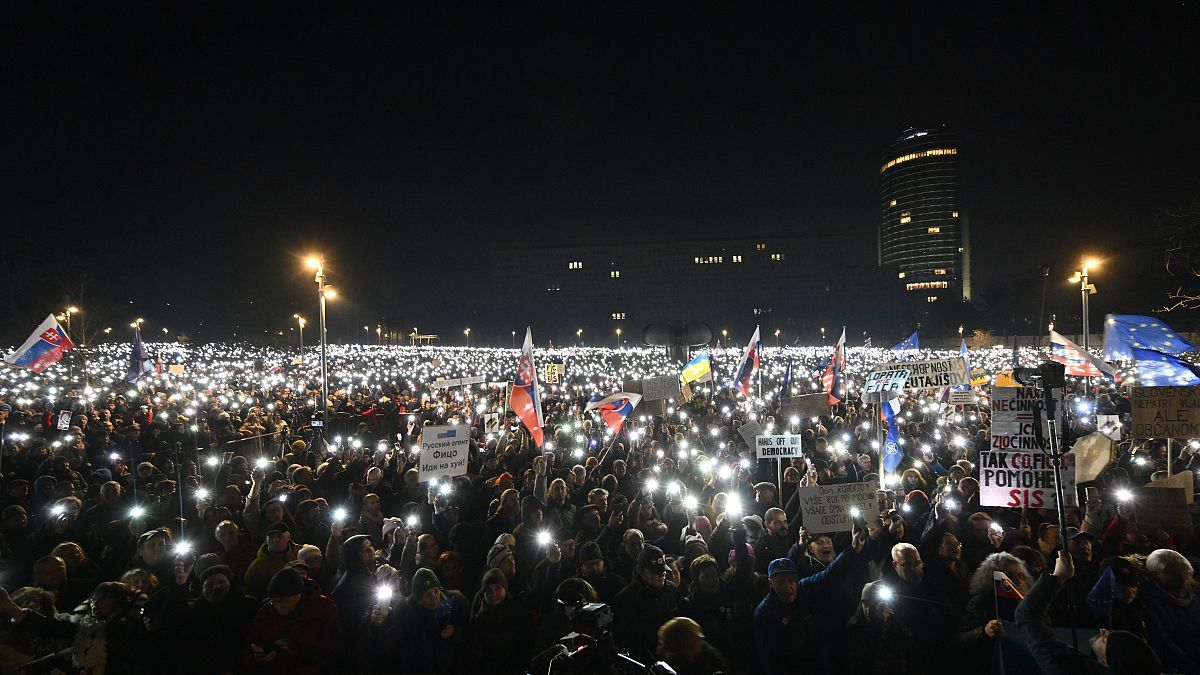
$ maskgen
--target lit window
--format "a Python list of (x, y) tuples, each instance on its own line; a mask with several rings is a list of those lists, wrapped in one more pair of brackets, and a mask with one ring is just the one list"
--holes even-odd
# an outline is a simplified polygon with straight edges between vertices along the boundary
[(620, 278), (621, 274), (620, 270), (611, 270), (610, 273), (610, 277), (613, 278)]
[(695, 257), (694, 260), (695, 264), (700, 264), (701, 260), (699, 257)]
[(784, 259), (784, 255), (780, 253), (775, 253), (771, 254), (771, 260), (774, 261), (781, 261)]
[(937, 301), (938, 300), (938, 296), (927, 296), (927, 303), (933, 303)]
[(613, 312), (611, 315), (612, 320), (623, 320), (627, 317), (625, 312)]
[(900, 215), (900, 223), (902, 224), (911, 222), (911, 213), (908, 211), (903, 211)]
[(934, 274), (937, 275), (946, 275), (948, 270), (939, 268), (934, 270)]
[(891, 160), (882, 166), (881, 173), (898, 164), (926, 157), (953, 155), (957, 155), (957, 149), (953, 148), (941, 148), (937, 149), (932, 149), (906, 154)]
[(741, 255), (734, 255), (736, 256), (732, 256), (732, 262), (735, 263), (741, 263), (743, 262), (742, 257)]
[(569, 269), (583, 269), (583, 261), (572, 261), (568, 264)]
[(551, 284), (551, 285), (547, 287), (547, 291), (553, 292), (560, 291), (561, 291), (561, 286), (558, 284)]
[(895, 207), (897, 204), (897, 200), (895, 199), (891, 199), (890, 202), (889, 206), (891, 207)]
[(959, 216), (959, 212), (957, 211), (953, 211), (951, 215), (952, 218), (958, 218)]
[(939, 281), (937, 282), (914, 282), (906, 284), (906, 290), (910, 291), (919, 290), (941, 289), (945, 289), (949, 287), (949, 282), (943, 281)]
[(940, 226), (932, 226), (927, 228), (927, 234), (937, 234), (941, 232)]
[(899, 272), (898, 274), (898, 278), (900, 279), (904, 279), (906, 276), (906, 272)]
[(759, 251), (764, 251), (766, 247), (766, 243), (757, 243), (756, 246), (756, 250)]

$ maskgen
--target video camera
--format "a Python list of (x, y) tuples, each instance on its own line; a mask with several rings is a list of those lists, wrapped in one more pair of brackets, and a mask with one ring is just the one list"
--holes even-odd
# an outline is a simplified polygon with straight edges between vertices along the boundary
[(572, 632), (562, 638), (560, 642), (535, 656), (530, 665), (529, 673), (553, 675), (585, 675), (623, 673), (628, 674), (675, 675), (675, 671), (668, 665), (660, 661), (648, 666), (621, 652), (613, 640), (610, 630), (613, 620), (611, 606), (603, 603), (581, 603), (575, 607), (571, 618)]
[(1013, 379), (1023, 386), (1039, 386), (1051, 389), (1066, 387), (1065, 372), (1065, 365), (1057, 362), (1045, 362), (1035, 368), (1013, 368), (1012, 373)]

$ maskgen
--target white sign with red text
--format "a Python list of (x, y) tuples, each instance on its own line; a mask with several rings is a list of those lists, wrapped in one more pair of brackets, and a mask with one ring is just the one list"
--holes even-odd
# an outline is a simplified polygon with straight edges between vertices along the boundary
[[(1056, 503), (1055, 497), (1054, 470), (1049, 457), (1041, 452), (989, 452), (980, 452), (977, 474), (980, 487), (980, 505), (985, 506), (997, 506), (1017, 508), (1024, 506), (1031, 508), (1054, 508)], [(1074, 456), (1068, 453), (1063, 459), (1062, 478), (1064, 495), (1068, 506), (1076, 505)]]

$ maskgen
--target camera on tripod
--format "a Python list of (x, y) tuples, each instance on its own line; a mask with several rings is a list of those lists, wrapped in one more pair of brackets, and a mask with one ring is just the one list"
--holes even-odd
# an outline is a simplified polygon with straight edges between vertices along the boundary
[(674, 670), (664, 662), (660, 661), (647, 665), (636, 660), (620, 650), (613, 640), (610, 629), (613, 621), (612, 607), (603, 603), (581, 603), (576, 605), (571, 617), (572, 633), (562, 637), (559, 643), (535, 656), (531, 662), (529, 674), (564, 675), (622, 674), (634, 675), (675, 675)]
[(1066, 387), (1065, 372), (1065, 365), (1057, 362), (1045, 362), (1035, 368), (1013, 368), (1012, 373), (1013, 379), (1023, 386), (1039, 386), (1052, 389)]

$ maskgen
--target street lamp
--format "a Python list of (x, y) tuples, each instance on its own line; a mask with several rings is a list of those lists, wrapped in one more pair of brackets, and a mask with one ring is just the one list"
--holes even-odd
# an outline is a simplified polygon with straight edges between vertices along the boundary
[(617, 342), (617, 348), (620, 349), (621, 345), (621, 336), (622, 330), (618, 327), (615, 332), (616, 332)]
[[(1089, 282), (1089, 268), (1096, 267), (1101, 263), (1098, 259), (1083, 258), (1081, 269), (1075, 271), (1073, 276), (1068, 281), (1072, 283), (1080, 283), (1080, 288), (1082, 309), (1083, 347), (1085, 353), (1089, 353), (1089, 336), (1090, 332), (1089, 317), (1089, 295), (1097, 293), (1096, 287)], [(1085, 397), (1090, 391), (1090, 377), (1085, 377)]]
[(727, 348), (727, 336), (728, 332), (727, 329), (723, 329), (722, 332), (723, 337), (723, 341), (722, 348)]
[(577, 329), (577, 348), (581, 343), (581, 339), (582, 329), (580, 328), (581, 329)]
[(776, 338), (777, 348), (777, 352), (780, 348), (780, 333), (781, 333), (780, 329), (776, 329), (774, 333), (774, 335)]
[(466, 338), (466, 345), (469, 349), (469, 338), (471, 330), (469, 327), (464, 330), (464, 334)]
[(512, 348), (516, 349), (515, 348), (515, 338), (516, 332), (514, 329), (512, 332)]
[(320, 347), (321, 396), (319, 408), (322, 414), (321, 438), (323, 451), (327, 446), (326, 441), (326, 432), (328, 421), (327, 408), (328, 396), (327, 363), (326, 300), (335, 296), (333, 289), (326, 287), (326, 278), (323, 267), (323, 257), (310, 257), (306, 262), (308, 267), (316, 272), (314, 279), (317, 285), (319, 304), (319, 327)]
[(958, 328), (958, 333), (960, 340), (960, 342), (963, 337), (964, 330), (964, 326), (960, 324)]
[(825, 327), (821, 327), (820, 329), (822, 338), (822, 343), (825, 344), (826, 336), (826, 331)]

